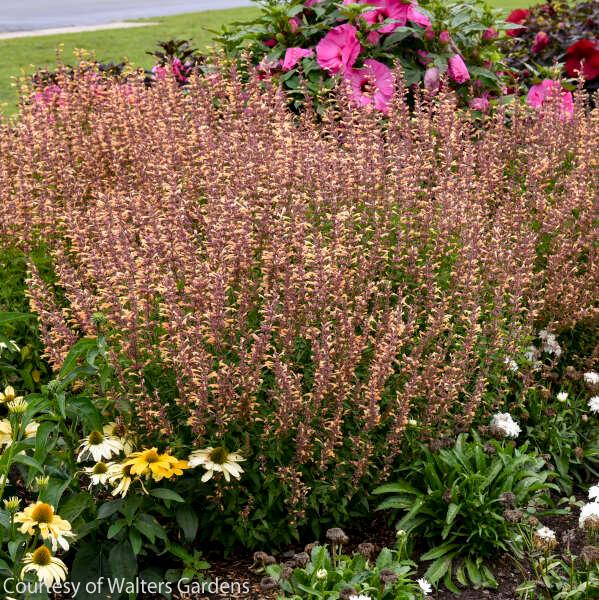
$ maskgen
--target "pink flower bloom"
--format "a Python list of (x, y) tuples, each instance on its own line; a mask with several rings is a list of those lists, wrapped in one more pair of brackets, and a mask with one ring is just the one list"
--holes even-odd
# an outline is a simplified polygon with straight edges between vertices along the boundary
[(419, 62), (424, 65), (428, 65), (432, 60), (428, 52), (424, 50), (417, 50), (417, 53), (419, 57)]
[(306, 2), (304, 4), (305, 7), (310, 7), (322, 1), (323, 0), (306, 0)]
[(469, 103), (470, 108), (477, 110), (481, 112), (487, 112), (490, 106), (490, 101), (489, 103), (488, 97), (489, 93), (485, 92), (479, 97), (472, 98)]
[(496, 29), (492, 27), (488, 27), (483, 33), (482, 38), (487, 41), (496, 39), (498, 37), (498, 33)]
[(441, 31), (439, 35), (439, 39), (440, 43), (444, 44), (448, 44), (451, 40), (451, 36), (447, 30), (443, 30), (445, 31)]
[(396, 29), (407, 24), (409, 10), (411, 5), (400, 0), (375, 0), (367, 3), (378, 6), (379, 8), (363, 13), (362, 18), (371, 25), (381, 24), (388, 20), (392, 20), (396, 22), (386, 24), (376, 30), (380, 33), (391, 33)]
[(410, 4), (408, 9), (407, 18), (410, 21), (428, 30), (432, 27), (430, 20), (427, 16), (417, 10), (414, 6), (414, 4)]
[(531, 86), (528, 93), (526, 101), (528, 105), (535, 109), (540, 109), (548, 99), (561, 95), (561, 105), (562, 117), (567, 118), (572, 117), (574, 110), (572, 92), (566, 92), (559, 82), (545, 78), (541, 83)]
[(167, 72), (167, 68), (162, 65), (156, 65), (151, 69), (153, 76), (154, 80), (162, 80), (166, 78)]
[(288, 24), (289, 22), (290, 29), (292, 33), (296, 33), (299, 28), (301, 24), (301, 20), (297, 15), (296, 17), (289, 19)]
[(316, 47), (317, 60), (319, 65), (324, 69), (334, 74), (350, 69), (354, 64), (361, 50), (361, 47), (357, 37), (357, 31), (355, 27), (350, 24), (343, 24), (330, 30), (324, 38), (320, 41)]
[(425, 71), (424, 78), (424, 86), (427, 91), (433, 94), (437, 93), (440, 87), (440, 72), (439, 68), (435, 67), (430, 67)]
[(533, 53), (537, 53), (543, 50), (550, 42), (550, 36), (543, 31), (541, 31), (536, 34), (531, 50)]
[(274, 47), (277, 43), (275, 39), (272, 38), (264, 41), (262, 43), (268, 47)]
[(450, 78), (458, 84), (462, 84), (470, 79), (470, 75), (467, 68), (465, 63), (460, 55), (456, 54), (451, 57), (448, 61), (448, 73)]
[(310, 49), (305, 49), (298, 47), (291, 47), (287, 48), (284, 59), (281, 62), (282, 69), (285, 71), (288, 71), (294, 68), (299, 61), (303, 58), (313, 56), (314, 52)]
[(353, 100), (360, 106), (366, 106), (371, 105), (383, 112), (387, 112), (394, 93), (394, 84), (392, 72), (385, 64), (373, 59), (368, 59), (364, 61), (364, 68), (357, 70), (352, 69), (347, 72), (347, 78), (351, 84)]

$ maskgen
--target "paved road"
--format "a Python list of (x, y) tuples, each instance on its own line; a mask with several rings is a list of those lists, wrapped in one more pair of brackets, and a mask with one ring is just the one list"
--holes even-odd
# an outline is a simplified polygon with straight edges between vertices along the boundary
[(251, 5), (251, 0), (0, 0), (0, 31), (21, 31), (84, 25), (97, 25), (127, 19), (154, 17), (213, 9), (230, 8)]

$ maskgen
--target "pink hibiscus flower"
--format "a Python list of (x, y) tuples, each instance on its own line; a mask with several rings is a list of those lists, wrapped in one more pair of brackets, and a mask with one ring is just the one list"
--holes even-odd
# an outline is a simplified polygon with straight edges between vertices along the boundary
[(302, 58), (313, 56), (314, 52), (310, 49), (305, 49), (298, 47), (291, 47), (287, 49), (284, 58), (281, 62), (282, 70), (287, 71), (293, 69)]
[(470, 75), (468, 71), (467, 67), (460, 55), (454, 54), (448, 61), (448, 73), (450, 78), (457, 83), (462, 84), (470, 79)]
[(485, 113), (489, 109), (490, 105), (488, 98), (489, 94), (488, 92), (484, 92), (481, 96), (473, 98), (469, 101), (469, 107), (475, 110)]
[(383, 112), (387, 112), (394, 93), (394, 84), (392, 72), (385, 64), (373, 59), (366, 59), (362, 69), (352, 69), (347, 72), (346, 76), (351, 85), (353, 100), (360, 106), (367, 106), (371, 105)]
[(350, 69), (354, 64), (361, 50), (361, 46), (358, 40), (356, 28), (350, 24), (343, 24), (330, 30), (324, 38), (320, 41), (316, 47), (317, 61), (322, 68), (334, 74)]
[(574, 110), (572, 93), (565, 91), (559, 82), (545, 78), (541, 83), (531, 86), (528, 93), (526, 101), (528, 105), (535, 109), (540, 109), (548, 99), (561, 95), (561, 107), (562, 117), (572, 117)]

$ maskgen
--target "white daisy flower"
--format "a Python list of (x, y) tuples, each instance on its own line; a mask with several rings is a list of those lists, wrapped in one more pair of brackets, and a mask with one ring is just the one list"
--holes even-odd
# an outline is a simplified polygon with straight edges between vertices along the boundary
[(556, 397), (559, 402), (566, 402), (568, 398), (568, 394), (569, 393), (561, 391), (563, 392), (559, 392)]
[(589, 491), (588, 492), (588, 496), (589, 500), (599, 500), (599, 484), (590, 487)]
[(120, 439), (113, 436), (109, 436), (99, 431), (92, 431), (87, 438), (83, 439), (79, 447), (80, 452), (77, 458), (78, 462), (89, 459), (90, 455), (95, 462), (101, 462), (105, 459), (109, 459), (113, 456), (120, 454), (123, 450), (123, 444)]
[(90, 487), (97, 485), (105, 485), (108, 481), (110, 476), (109, 467), (106, 463), (98, 462), (94, 466), (85, 468), (84, 471), (90, 479)]
[(53, 556), (50, 551), (46, 546), (40, 546), (32, 553), (27, 553), (24, 560), (24, 566), (21, 573), (21, 579), (28, 572), (32, 571), (36, 573), (38, 580), (44, 583), (47, 588), (51, 588), (56, 583), (60, 583), (66, 580), (67, 572), (67, 567), (61, 560)]
[(599, 413), (599, 396), (594, 396), (589, 399), (588, 404), (590, 411), (596, 414)]
[(419, 578), (417, 582), (422, 592), (425, 596), (431, 593), (432, 591), (432, 586), (427, 579), (423, 578)]
[(504, 364), (506, 365), (507, 369), (513, 372), (517, 372), (519, 369), (517, 362), (513, 359), (509, 357), (504, 358)]
[(316, 571), (316, 577), (318, 580), (322, 580), (326, 579), (328, 574), (326, 569), (320, 569)]
[(517, 438), (521, 431), (519, 424), (515, 421), (509, 413), (498, 413), (493, 416), (490, 424), (493, 429), (500, 434), (505, 437)]
[(238, 453), (231, 453), (224, 447), (209, 447), (205, 449), (193, 451), (190, 455), (188, 461), (190, 467), (194, 468), (201, 465), (207, 472), (202, 477), (203, 482), (210, 480), (216, 472), (221, 472), (228, 483), (231, 477), (238, 479), (244, 471), (238, 463), (246, 460)]

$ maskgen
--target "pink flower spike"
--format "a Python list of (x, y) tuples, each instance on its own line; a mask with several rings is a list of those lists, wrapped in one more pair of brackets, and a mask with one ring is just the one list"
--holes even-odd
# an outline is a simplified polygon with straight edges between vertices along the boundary
[(456, 54), (448, 60), (448, 73), (450, 78), (458, 84), (462, 84), (470, 79), (470, 75), (468, 71), (467, 67), (460, 55)]
[(393, 75), (390, 69), (385, 64), (373, 59), (367, 59), (364, 63), (364, 68), (357, 70), (352, 69), (347, 72), (347, 78), (351, 85), (352, 91), (352, 99), (360, 106), (367, 106), (371, 105), (378, 110), (385, 113), (388, 112), (389, 106), (394, 93), (394, 84)]
[(330, 30), (324, 38), (320, 41), (316, 47), (317, 60), (319, 65), (326, 70), (333, 74), (345, 71), (353, 66), (357, 58), (361, 51), (361, 46), (358, 40), (356, 28), (350, 24), (343, 24)]
[(298, 47), (291, 47), (286, 50), (285, 56), (281, 63), (282, 68), (284, 71), (288, 71), (294, 68), (300, 60), (306, 57), (310, 57), (314, 54), (313, 50), (309, 49), (305, 49)]

